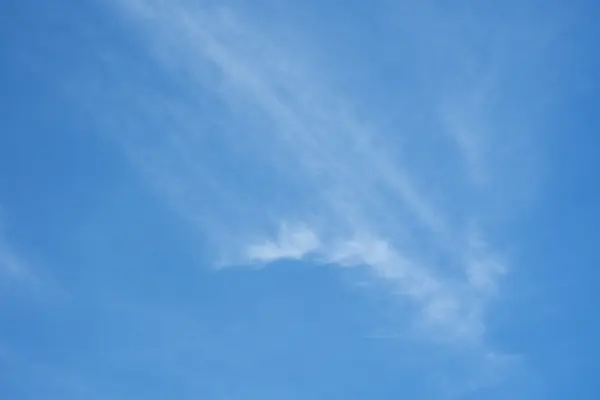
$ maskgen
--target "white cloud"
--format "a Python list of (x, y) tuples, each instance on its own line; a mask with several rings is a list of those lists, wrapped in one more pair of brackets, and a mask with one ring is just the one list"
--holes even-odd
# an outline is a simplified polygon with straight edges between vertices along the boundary
[(271, 262), (283, 259), (288, 259), (299, 260), (320, 248), (320, 241), (314, 232), (305, 227), (291, 228), (284, 224), (278, 235), (276, 241), (265, 240), (263, 243), (250, 245), (246, 251), (246, 256), (250, 261), (267, 262)]
[(400, 254), (385, 240), (366, 235), (358, 235), (349, 239), (342, 239), (324, 245), (313, 231), (302, 225), (295, 229), (284, 223), (274, 241), (267, 240), (246, 247), (246, 261), (268, 263), (286, 259), (300, 260), (310, 255), (314, 262), (348, 268), (368, 268), (378, 277), (387, 281), (402, 295), (421, 310), (415, 327), (442, 341), (457, 341), (478, 342), (485, 330), (481, 314), (480, 314), (485, 298), (493, 294), (497, 275), (504, 272), (504, 265), (486, 255), (484, 240), (473, 235), (471, 239), (472, 252), (466, 262), (466, 286), (457, 279), (449, 278), (443, 279), (436, 275), (433, 269), (418, 265)]
[[(190, 93), (197, 96), (208, 91), (231, 110), (229, 116), (244, 121), (239, 127), (246, 127), (246, 131), (223, 131), (213, 140), (233, 153), (239, 166), (234, 177), (219, 177), (219, 166), (200, 161), (211, 157), (201, 146), (207, 134), (199, 135), (198, 121), (185, 116), (174, 119), (176, 129), (160, 133), (170, 138), (165, 145), (150, 150), (154, 160), (151, 174), (160, 178), (162, 187), (188, 187), (171, 195), (209, 236), (219, 232), (225, 248), (241, 242), (240, 237), (253, 238), (241, 244), (246, 262), (272, 262), (281, 259), (301, 259), (315, 254), (314, 260), (345, 266), (366, 266), (379, 278), (391, 281), (421, 312), (421, 321), (452, 336), (478, 340), (483, 330), (483, 306), (495, 286), (500, 267), (475, 241), (463, 245), (467, 225), (451, 224), (453, 205), (433, 201), (421, 188), (422, 172), (413, 170), (393, 153), (394, 134), (379, 131), (354, 113), (348, 102), (326, 86), (310, 63), (282, 47), (265, 32), (253, 27), (230, 10), (191, 6), (184, 2), (139, 1), (129, 12), (145, 31), (152, 50), (168, 73), (186, 71)], [(226, 180), (239, 182), (257, 180), (250, 170), (263, 164), (272, 178), (265, 185), (242, 189)], [(272, 238), (258, 234), (289, 220), (305, 221), (299, 226), (285, 226)], [(216, 205), (191, 200), (209, 193), (220, 193), (219, 210), (211, 209)], [(287, 197), (278, 205), (274, 201), (281, 192), (271, 188), (288, 188), (301, 196)], [(477, 153), (477, 146), (469, 146), (469, 153)], [(166, 106), (161, 102), (154, 111)], [(474, 160), (477, 154), (465, 156)]]
[[(471, 222), (487, 209), (477, 195), (481, 181), (493, 188), (495, 157), (490, 157), (493, 120), (487, 109), (498, 103), (489, 99), (491, 90), (499, 86), (498, 77), (487, 70), (469, 75), (466, 86), (456, 85), (446, 92), (443, 84), (428, 93), (438, 97), (427, 114), (439, 120), (421, 125), (400, 121), (391, 129), (384, 129), (370, 118), (386, 112), (379, 109), (354, 110), (352, 99), (335, 91), (319, 71), (318, 62), (289, 46), (276, 34), (222, 6), (216, 8), (179, 1), (139, 1), (125, 14), (140, 32), (157, 61), (175, 81), (185, 81), (185, 100), (162, 96), (145, 87), (141, 89), (151, 100), (140, 107), (144, 117), (162, 115), (160, 129), (151, 130), (159, 138), (151, 145), (145, 135), (141, 145), (132, 147), (134, 155), (151, 154), (143, 168), (191, 220), (222, 249), (243, 257), (230, 264), (268, 263), (283, 259), (304, 260), (343, 267), (367, 268), (374, 275), (392, 284), (415, 312), (415, 326), (428, 332), (427, 337), (448, 341), (484, 345), (488, 302), (499, 289), (499, 280), (508, 270), (492, 243), (485, 240), (485, 226), (472, 229)], [(420, 149), (422, 158), (431, 159), (446, 156), (457, 165), (444, 165), (433, 172), (409, 163), (417, 156), (402, 151), (405, 137), (418, 142), (425, 135), (432, 145)], [(436, 83), (447, 83), (448, 71), (440, 71), (444, 78), (436, 77), (437, 65), (427, 75)], [(448, 62), (460, 63), (465, 52), (450, 52)], [(398, 94), (405, 104), (412, 104), (412, 94)], [(450, 144), (440, 139), (448, 133), (454, 142)], [(285, 225), (288, 220), (302, 223)]]

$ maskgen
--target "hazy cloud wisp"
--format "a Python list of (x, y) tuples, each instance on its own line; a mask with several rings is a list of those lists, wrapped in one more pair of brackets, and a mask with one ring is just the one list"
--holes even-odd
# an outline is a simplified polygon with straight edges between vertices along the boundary
[[(353, 113), (351, 103), (338, 94), (319, 76), (313, 64), (277, 43), (274, 32), (264, 32), (226, 7), (193, 6), (185, 2), (149, 1), (121, 2), (126, 21), (136, 27), (166, 73), (185, 76), (188, 98), (171, 117), (174, 123), (156, 135), (165, 135), (167, 146), (148, 145), (143, 149), (157, 159), (148, 175), (159, 176), (163, 186), (186, 189), (171, 191), (170, 196), (208, 237), (218, 235), (222, 248), (235, 249), (231, 264), (268, 263), (283, 259), (305, 259), (326, 264), (370, 269), (374, 275), (393, 283), (417, 311), (419, 323), (439, 337), (469, 343), (484, 342), (486, 304), (498, 291), (498, 279), (508, 271), (480, 227), (475, 234), (471, 226), (480, 208), (469, 187), (457, 185), (465, 215), (455, 213), (456, 204), (431, 196), (426, 189), (444, 181), (422, 184), (428, 180), (428, 173), (414, 168), (391, 150), (398, 142), (397, 135), (412, 136), (415, 126), (398, 126), (400, 133), (375, 130), (366, 118)], [(438, 115), (440, 126), (448, 126), (458, 146), (432, 147), (432, 152), (456, 153), (456, 158), (470, 169), (469, 177), (443, 176), (458, 181), (473, 179), (477, 185), (486, 172), (476, 172), (486, 155), (485, 134), (477, 127), (490, 125), (481, 111), (481, 101), (465, 102)], [(209, 129), (190, 116), (206, 94), (223, 106), (213, 113), (222, 129)], [(231, 162), (220, 169), (220, 160), (211, 161), (211, 144), (225, 153)], [(219, 207), (197, 200), (209, 193), (219, 193)], [(159, 99), (156, 107), (147, 104), (149, 114), (169, 101)], [(444, 136), (437, 132), (431, 132), (432, 137)]]

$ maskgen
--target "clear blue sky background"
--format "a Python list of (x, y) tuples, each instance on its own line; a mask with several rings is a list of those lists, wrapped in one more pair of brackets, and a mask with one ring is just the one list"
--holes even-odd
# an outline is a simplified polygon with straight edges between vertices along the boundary
[(315, 1), (5, 0), (0, 3), (0, 393), (2, 399), (597, 399), (600, 320), (598, 312), (600, 197), (600, 147), (598, 115), (598, 5), (591, 1)]

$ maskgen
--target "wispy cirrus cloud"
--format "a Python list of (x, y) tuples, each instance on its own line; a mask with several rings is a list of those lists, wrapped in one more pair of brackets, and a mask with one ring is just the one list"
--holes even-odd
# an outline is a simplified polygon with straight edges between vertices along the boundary
[(291, 229), (284, 225), (274, 241), (266, 240), (264, 242), (250, 245), (246, 248), (246, 256), (251, 261), (266, 262), (270, 262), (282, 259), (289, 259), (298, 260), (319, 249), (321, 246), (319, 239), (312, 231), (304, 227), (300, 227), (296, 229)]
[(0, 265), (2, 270), (4, 274), (15, 278), (22, 277), (28, 275), (26, 264), (16, 255), (12, 249), (8, 244), (4, 238), (0, 238)]
[[(428, 93), (438, 97), (425, 114), (436, 121), (398, 123), (394, 129), (383, 129), (370, 119), (370, 114), (381, 115), (381, 109), (355, 111), (354, 102), (329, 85), (325, 74), (319, 74), (318, 62), (291, 49), (272, 31), (262, 29), (232, 7), (188, 3), (141, 0), (117, 2), (122, 18), (144, 42), (167, 78), (184, 93), (180, 97), (131, 83), (132, 92), (124, 93), (136, 99), (137, 113), (123, 117), (138, 124), (140, 115), (152, 119), (137, 130), (119, 131), (120, 140), (128, 143), (129, 152), (157, 187), (218, 247), (236, 256), (221, 255), (233, 265), (267, 263), (288, 259), (366, 269), (396, 287), (401, 299), (412, 305), (417, 316), (415, 323), (437, 340), (485, 347), (486, 313), (488, 302), (500, 291), (499, 279), (509, 270), (480, 225), (473, 230), (473, 221), (485, 218), (477, 186), (484, 176), (488, 187), (494, 187), (487, 173), (495, 159), (489, 156), (492, 118), (481, 109), (496, 104), (487, 90), (500, 86), (502, 76), (493, 75), (492, 85), (445, 87), (447, 70), (441, 78), (430, 67)], [(410, 162), (416, 158), (402, 147), (404, 142), (419, 142), (423, 158), (451, 160), (441, 173), (437, 168), (423, 168)], [(157, 122), (158, 127), (142, 136), (137, 132)], [(486, 70), (468, 81), (472, 83), (489, 76)], [(465, 52), (450, 53), (456, 63)], [(408, 104), (411, 94), (397, 94)], [(458, 103), (447, 103), (451, 93)], [(443, 140), (449, 132), (453, 143)], [(507, 90), (495, 96), (509, 96)]]
[(2, 221), (0, 221), (0, 274), (5, 279), (13, 281), (20, 281), (32, 284), (36, 284), (38, 280), (33, 273), (27, 261), (19, 254), (17, 252), (6, 236), (4, 227)]

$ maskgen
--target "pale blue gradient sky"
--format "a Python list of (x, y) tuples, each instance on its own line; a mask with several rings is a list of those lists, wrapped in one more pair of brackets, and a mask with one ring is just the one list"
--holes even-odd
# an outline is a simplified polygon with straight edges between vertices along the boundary
[(597, 6), (585, 1), (442, 2), (438, 1), (238, 1), (146, 0), (78, 1), (7, 0), (0, 5), (0, 395), (8, 399), (401, 399), (596, 399), (599, 386), (596, 376), (600, 327), (596, 304), (600, 186), (596, 107), (598, 93)]

